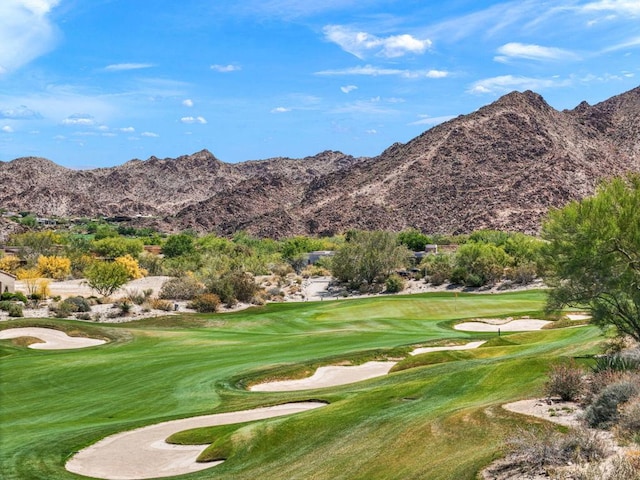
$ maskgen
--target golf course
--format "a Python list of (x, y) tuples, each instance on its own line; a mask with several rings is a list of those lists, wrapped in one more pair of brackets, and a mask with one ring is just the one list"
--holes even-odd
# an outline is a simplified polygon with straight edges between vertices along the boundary
[[(190, 429), (170, 435), (169, 444), (200, 445), (199, 461), (211, 461), (211, 467), (167, 479), (475, 479), (482, 468), (503, 454), (503, 439), (522, 425), (541, 421), (501, 409), (504, 403), (541, 395), (549, 365), (598, 352), (603, 333), (595, 327), (549, 328), (527, 332), (464, 331), (453, 328), (456, 324), (481, 318), (548, 319), (544, 316), (545, 292), (532, 290), (500, 294), (428, 293), (332, 301), (272, 304), (226, 314), (185, 314), (113, 324), (47, 319), (20, 319), (0, 323), (0, 330), (33, 327), (54, 329), (75, 337), (85, 337), (106, 342), (87, 347), (52, 350), (28, 348), (38, 340), (29, 336), (0, 339), (0, 477), (8, 480), (73, 479), (88, 478), (67, 469), (75, 455), (111, 435), (175, 420), (306, 402), (292, 414)], [(257, 391), (249, 388), (262, 383), (310, 377), (319, 367), (334, 365), (359, 365), (374, 361), (396, 361), (388, 374), (338, 386), (292, 391)], [(417, 348), (467, 345), (472, 341), (475, 348), (413, 352)]]

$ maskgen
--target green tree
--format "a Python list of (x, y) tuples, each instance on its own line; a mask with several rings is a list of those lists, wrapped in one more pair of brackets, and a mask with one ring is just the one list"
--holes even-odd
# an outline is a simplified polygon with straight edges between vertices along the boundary
[(497, 282), (502, 278), (505, 267), (512, 263), (512, 259), (507, 255), (503, 249), (492, 244), (488, 243), (477, 243), (471, 242), (460, 246), (455, 256), (455, 265), (466, 272), (464, 282), (466, 285), (476, 287)]
[(562, 209), (551, 211), (543, 227), (543, 237), (549, 242), (544, 249), (547, 270), (544, 281), (552, 288), (549, 295), (548, 307), (555, 310), (569, 305), (589, 309), (592, 315), (592, 323), (604, 327), (614, 325), (620, 334), (627, 334), (640, 342), (640, 175), (633, 175), (623, 179), (619, 178), (603, 183), (597, 191), (595, 196), (571, 203)]
[(180, 234), (170, 236), (162, 247), (162, 251), (165, 257), (172, 258), (187, 254), (191, 254), (195, 252), (195, 247), (193, 235), (182, 233)]
[(113, 294), (129, 280), (129, 274), (126, 267), (120, 263), (116, 262), (111, 262), (97, 261), (91, 265), (85, 270), (85, 274), (87, 285), (101, 295), (106, 297)]
[(131, 239), (117, 236), (115, 237), (108, 237), (98, 240), (92, 241), (91, 249), (100, 256), (108, 258), (115, 258), (124, 256), (128, 254), (137, 259), (144, 248), (143, 243), (137, 239)]
[(398, 243), (396, 234), (390, 232), (378, 231), (369, 232), (365, 231), (353, 231), (348, 233), (348, 241), (337, 250), (332, 262), (332, 273), (339, 281), (348, 283), (355, 288), (365, 283), (370, 285), (377, 280), (384, 281), (392, 273), (394, 269), (406, 266), (411, 258), (411, 253), (405, 246)]
[(399, 243), (407, 246), (410, 250), (415, 251), (424, 251), (427, 244), (432, 243), (432, 239), (424, 234), (418, 230), (414, 229), (410, 229), (399, 233), (398, 238)]

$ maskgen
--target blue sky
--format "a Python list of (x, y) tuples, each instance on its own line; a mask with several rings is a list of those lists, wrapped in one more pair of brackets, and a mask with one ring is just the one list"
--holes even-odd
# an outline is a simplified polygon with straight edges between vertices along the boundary
[(42, 156), (73, 169), (117, 165), (133, 158), (174, 157), (207, 148), (223, 161), (234, 162), (282, 156), (298, 158), (334, 149), (356, 156), (374, 156), (395, 142), (406, 142), (436, 124), (460, 114), (467, 114), (511, 91), (531, 89), (539, 93), (556, 109), (573, 108), (583, 99), (593, 104), (638, 86), (640, 75), (640, 0), (473, 1), (353, 0), (0, 0), (0, 161), (25, 156)]

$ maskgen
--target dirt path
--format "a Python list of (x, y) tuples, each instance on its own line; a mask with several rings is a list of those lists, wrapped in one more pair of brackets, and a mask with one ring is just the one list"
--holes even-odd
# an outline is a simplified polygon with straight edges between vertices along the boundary
[(201, 416), (165, 422), (109, 436), (89, 447), (82, 450), (72, 457), (66, 465), (68, 471), (90, 477), (112, 480), (133, 480), (181, 475), (210, 468), (223, 462), (196, 463), (196, 459), (209, 445), (190, 446), (172, 445), (165, 442), (168, 437), (177, 432), (202, 427), (232, 424), (265, 419), (298, 413), (325, 406), (323, 402), (299, 402), (234, 412)]

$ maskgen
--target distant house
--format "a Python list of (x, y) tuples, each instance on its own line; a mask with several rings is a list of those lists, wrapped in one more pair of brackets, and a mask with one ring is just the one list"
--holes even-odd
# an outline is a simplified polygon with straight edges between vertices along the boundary
[(309, 265), (316, 264), (320, 259), (330, 257), (334, 255), (335, 253), (334, 251), (326, 250), (324, 251), (316, 251), (310, 252), (306, 254), (307, 258), (307, 265)]
[(10, 273), (0, 270), (0, 293), (10, 292), (11, 293), (15, 293), (15, 285), (16, 277)]

